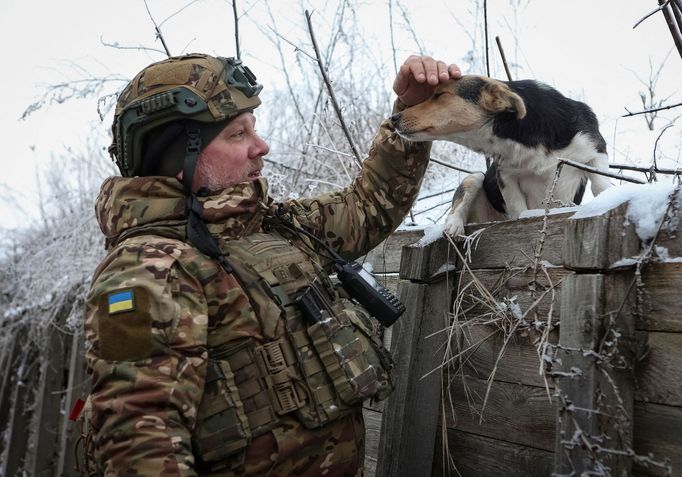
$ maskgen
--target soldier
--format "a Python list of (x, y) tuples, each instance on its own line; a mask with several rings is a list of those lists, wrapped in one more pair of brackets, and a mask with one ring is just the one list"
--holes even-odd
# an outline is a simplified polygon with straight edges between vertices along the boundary
[[(431, 143), (405, 143), (384, 121), (357, 178), (346, 189), (309, 199), (274, 204), (261, 171), (268, 146), (256, 133), (254, 112), (261, 87), (250, 70), (234, 59), (195, 54), (167, 59), (144, 68), (120, 94), (115, 114), (111, 152), (123, 176), (105, 180), (95, 206), (108, 253), (95, 272), (86, 307), (87, 364), (94, 383), (89, 398), (89, 456), (97, 474), (159, 476), (220, 475), (335, 476), (363, 474), (364, 428), (361, 403), (367, 398), (383, 399), (390, 391), (390, 359), (377, 338), (377, 322), (328, 277), (333, 264), (366, 254), (398, 226), (417, 195), (428, 160)], [(411, 56), (402, 66), (394, 82), (395, 112), (429, 98), (436, 84), (461, 75), (457, 67), (426, 57)]]

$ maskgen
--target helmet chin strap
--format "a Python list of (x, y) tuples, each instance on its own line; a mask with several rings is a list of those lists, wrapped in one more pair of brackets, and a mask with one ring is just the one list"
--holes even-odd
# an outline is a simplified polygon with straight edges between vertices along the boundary
[(186, 196), (187, 234), (188, 241), (201, 252), (217, 260), (228, 274), (234, 270), (227, 260), (226, 255), (221, 252), (202, 217), (203, 206), (193, 191), (193, 180), (202, 144), (200, 127), (195, 125), (185, 125), (186, 149), (183, 164), (183, 184)]

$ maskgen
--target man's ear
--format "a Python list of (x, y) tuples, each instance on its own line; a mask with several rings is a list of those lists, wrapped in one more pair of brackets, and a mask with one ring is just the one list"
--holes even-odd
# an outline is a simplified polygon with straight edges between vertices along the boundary
[(493, 113), (510, 112), (515, 112), (518, 119), (521, 119), (526, 116), (526, 109), (524, 101), (519, 95), (514, 93), (506, 84), (493, 80), (487, 82), (481, 91), (480, 99), (482, 107), (486, 110)]

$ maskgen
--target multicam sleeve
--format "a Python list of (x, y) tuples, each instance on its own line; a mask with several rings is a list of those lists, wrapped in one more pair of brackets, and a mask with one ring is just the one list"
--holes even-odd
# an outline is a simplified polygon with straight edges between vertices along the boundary
[[(367, 252), (376, 246), (397, 227), (408, 212), (417, 196), (428, 162), (431, 146), (431, 142), (408, 142), (398, 136), (389, 120), (385, 120), (381, 125), (359, 174), (349, 186), (340, 191), (326, 194), (315, 198), (287, 203), (285, 207), (296, 215), (298, 221), (313, 231), (346, 258), (352, 259)], [(394, 113), (405, 107), (397, 100), (394, 106)]]
[(90, 420), (93, 435), (94, 461), (105, 476), (122, 475), (154, 475), (195, 476), (190, 434), (195, 422), (197, 409), (202, 393), (206, 369), (207, 308), (201, 285), (188, 275), (164, 252), (148, 246), (127, 246), (119, 249), (106, 260), (93, 284), (86, 307), (85, 328), (87, 346), (86, 360), (93, 379), (91, 395), (92, 412)]

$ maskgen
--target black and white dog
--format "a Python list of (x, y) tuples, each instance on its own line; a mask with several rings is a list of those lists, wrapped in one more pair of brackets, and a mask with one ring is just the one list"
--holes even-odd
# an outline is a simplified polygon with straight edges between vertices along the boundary
[[(600, 133), (596, 116), (586, 104), (568, 98), (549, 86), (530, 80), (504, 82), (482, 76), (464, 76), (439, 85), (431, 99), (407, 109), (393, 116), (392, 121), (396, 131), (404, 138), (414, 141), (444, 140), (457, 143), (492, 158), (493, 162), (485, 173), (475, 173), (466, 177), (457, 188), (446, 222), (446, 232), (452, 236), (462, 235), (465, 224), (518, 218), (523, 211), (542, 207), (547, 193), (553, 182), (559, 158), (569, 159), (607, 172), (608, 164), (605, 141)], [(595, 196), (612, 185), (606, 177), (567, 166), (563, 167), (552, 197), (559, 203), (580, 203), (588, 178)]]

